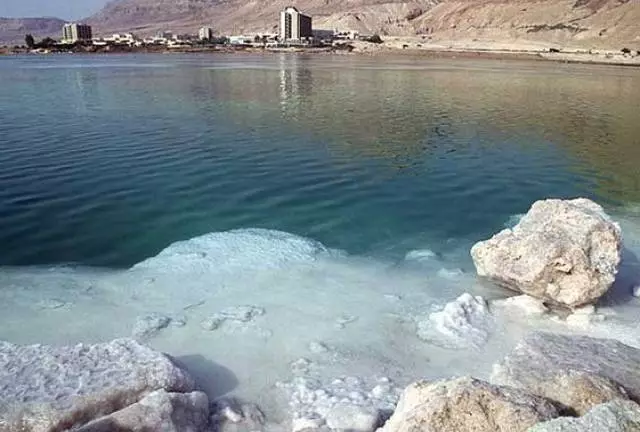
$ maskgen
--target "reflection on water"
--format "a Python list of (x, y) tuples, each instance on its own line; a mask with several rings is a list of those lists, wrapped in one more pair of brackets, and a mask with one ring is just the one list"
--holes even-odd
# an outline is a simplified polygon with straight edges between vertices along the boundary
[(381, 64), (376, 60), (281, 55), (273, 59), (266, 59), (263, 69), (207, 70), (199, 73), (213, 74), (216, 97), (235, 102), (230, 116), (234, 122), (247, 126), (254, 123), (257, 118), (278, 122), (278, 126), (305, 132), (331, 141), (331, 150), (339, 155), (368, 156), (386, 158), (399, 168), (404, 168), (421, 155), (428, 153), (447, 142), (452, 152), (481, 141), (483, 146), (516, 147), (523, 151), (542, 145), (556, 147), (581, 161), (575, 168), (597, 176), (599, 194), (614, 202), (640, 199), (640, 171), (636, 168), (640, 157), (640, 72), (635, 70), (575, 65), (513, 63), (459, 62), (454, 69), (443, 62), (407, 61), (399, 66)]
[(280, 84), (280, 103), (283, 119), (296, 118), (296, 114), (305, 109), (304, 102), (308, 100), (313, 88), (313, 78), (312, 67), (305, 65), (309, 59), (303, 56), (281, 56), (279, 60)]
[(640, 71), (634, 69), (541, 63), (453, 60), (390, 59), (323, 55), (85, 56), (71, 64), (68, 57), (17, 57), (0, 63), (0, 80), (11, 83), (0, 95), (0, 240), (6, 247), (0, 265), (64, 262), (128, 266), (158, 252), (170, 243), (208, 232), (247, 227), (272, 228), (307, 236), (354, 253), (390, 253), (400, 257), (408, 249), (475, 240), (499, 229), (511, 215), (523, 212), (536, 198), (585, 195), (612, 206), (640, 201), (640, 116)]

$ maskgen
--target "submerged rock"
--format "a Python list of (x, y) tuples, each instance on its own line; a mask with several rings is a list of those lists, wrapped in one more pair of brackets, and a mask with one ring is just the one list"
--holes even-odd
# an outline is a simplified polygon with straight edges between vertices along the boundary
[(172, 320), (169, 316), (157, 313), (151, 313), (137, 318), (132, 332), (132, 336), (137, 339), (147, 339), (156, 335), (161, 330), (169, 326)]
[(566, 417), (559, 418), (538, 424), (529, 429), (528, 432), (636, 432), (640, 431), (640, 406), (633, 401), (616, 400), (595, 407), (583, 416), (578, 418)]
[(207, 395), (201, 392), (181, 393), (168, 393), (164, 390), (158, 390), (151, 393), (138, 402), (111, 414), (103, 417), (77, 429), (78, 432), (148, 431), (177, 432), (204, 432), (209, 430), (209, 401)]
[[(492, 382), (522, 388), (532, 392), (540, 392), (540, 386), (553, 385), (554, 380), (570, 371), (585, 372), (603, 377), (623, 386), (630, 398), (636, 401), (640, 400), (640, 350), (631, 347), (614, 340), (536, 332), (529, 335), (508, 354), (502, 362), (495, 365), (491, 378)], [(596, 389), (601, 388), (598, 392), (602, 391), (602, 385), (592, 381), (586, 388)]]
[(343, 315), (336, 319), (335, 326), (338, 329), (344, 329), (346, 326), (355, 322), (359, 319), (357, 318), (359, 317), (346, 314)]
[(219, 316), (215, 315), (208, 317), (201, 322), (200, 325), (203, 330), (210, 331), (216, 330), (224, 323), (225, 319)]
[(492, 323), (492, 319), (486, 303), (483, 298), (465, 293), (452, 302), (446, 304), (443, 310), (429, 315), (428, 319), (418, 322), (417, 327), (417, 334), (419, 338), (427, 342), (450, 349), (462, 349), (470, 347), (480, 347), (488, 340)]
[(237, 324), (245, 324), (253, 321), (256, 317), (264, 315), (265, 311), (263, 308), (249, 305), (250, 306), (236, 306), (227, 308), (208, 317), (201, 322), (201, 327), (205, 330), (212, 331), (217, 329), (228, 321)]
[(506, 387), (497, 386), (472, 378), (467, 377), (458, 379), (433, 382), (418, 382), (411, 385), (405, 390), (393, 415), (380, 431), (383, 432), (411, 432), (416, 431), (429, 432), (523, 432), (537, 423), (552, 419), (559, 415), (556, 406), (544, 398), (532, 395), (522, 390)]
[(51, 298), (49, 299), (44, 299), (38, 302), (38, 307), (41, 309), (48, 309), (53, 310), (62, 308), (68, 305), (69, 303), (63, 300), (62, 300), (55, 298)]
[(92, 345), (84, 344), (62, 347), (39, 345), (22, 346), (0, 341), (0, 431), (27, 431), (62, 430), (85, 424), (94, 419), (121, 409), (137, 402), (151, 391), (162, 389), (171, 392), (190, 392), (194, 390), (194, 382), (188, 374), (179, 368), (166, 356), (130, 339), (119, 339), (110, 342)]
[(260, 431), (264, 429), (266, 418), (259, 406), (250, 403), (246, 403), (234, 398), (225, 398), (216, 400), (212, 407), (211, 422), (214, 430), (220, 432)]
[(470, 252), (479, 275), (487, 277), (506, 287), (553, 303), (574, 307), (594, 302), (604, 294), (613, 284), (621, 259), (622, 242), (620, 226), (614, 223), (599, 205), (587, 199), (582, 198), (571, 200), (561, 200), (553, 199), (535, 202), (527, 213), (513, 229), (505, 229), (488, 240), (475, 244)]
[(250, 305), (248, 306), (240, 306), (230, 307), (225, 309), (218, 313), (218, 315), (226, 320), (230, 320), (235, 321), (246, 323), (252, 321), (256, 317), (261, 316), (265, 314), (265, 310), (260, 307)]
[(311, 352), (316, 354), (320, 354), (325, 353), (329, 351), (329, 347), (324, 343), (319, 341), (313, 341), (309, 343), (308, 347)]

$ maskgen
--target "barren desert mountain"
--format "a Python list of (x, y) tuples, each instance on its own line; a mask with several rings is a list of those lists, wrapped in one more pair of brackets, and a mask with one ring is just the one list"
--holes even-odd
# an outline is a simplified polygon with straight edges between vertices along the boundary
[(102, 11), (90, 18), (89, 22), (100, 28), (121, 31), (128, 29), (144, 33), (170, 28), (176, 31), (191, 31), (201, 25), (211, 25), (223, 33), (238, 33), (260, 31), (273, 31), (277, 26), (279, 13), (284, 7), (292, 5), (313, 16), (316, 28), (332, 29), (336, 27), (371, 32), (392, 32), (396, 34), (413, 34), (413, 27), (405, 18), (414, 11), (426, 11), (437, 4), (437, 0), (398, 1), (378, 0), (269, 0), (264, 1), (248, 0), (117, 0), (108, 4)]
[(458, 40), (463, 39), (475, 39), (497, 41), (522, 41), (541, 42), (564, 46), (618, 49), (628, 46), (634, 49), (640, 49), (640, 1), (634, 0), (450, 0), (444, 1), (415, 20), (414, 24), (417, 33), (426, 33), (433, 34), (442, 39)]
[[(508, 49), (526, 46), (565, 47), (621, 50), (624, 46), (634, 50), (640, 49), (640, 0), (114, 0), (85, 21), (94, 26), (94, 35), (105, 35), (116, 32), (133, 32), (141, 36), (153, 34), (160, 30), (193, 33), (202, 25), (212, 26), (219, 34), (235, 34), (276, 31), (279, 11), (286, 6), (292, 5), (313, 16), (315, 29), (355, 30), (362, 33), (395, 36), (412, 36), (446, 45), (448, 41), (459, 43), (468, 41), (470, 45), (502, 46)], [(23, 37), (27, 31), (40, 35), (46, 33), (47, 26), (40, 32), (23, 23), (29, 20), (14, 20), (8, 24), (0, 22), (0, 40), (7, 40), (6, 35)], [(51, 27), (61, 27), (61, 23), (52, 21)], [(57, 35), (60, 29), (49, 33)]]
[(32, 34), (35, 38), (40, 38), (48, 36), (56, 36), (60, 34), (64, 21), (57, 18), (4, 18), (0, 17), (0, 42), (5, 43), (14, 43), (23, 44), (25, 39), (25, 34)]
[(489, 42), (535, 42), (589, 48), (606, 48), (619, 49), (624, 46), (640, 50), (640, 1), (636, 0), (417, 0), (411, 1), (397, 0), (133, 0), (114, 0), (101, 11), (88, 19), (98, 32), (131, 31), (146, 34), (165, 29), (194, 32), (201, 25), (211, 25), (220, 33), (240, 33), (276, 30), (279, 10), (291, 4), (314, 17), (314, 28), (348, 30), (397, 36), (419, 35), (431, 40), (485, 40)]

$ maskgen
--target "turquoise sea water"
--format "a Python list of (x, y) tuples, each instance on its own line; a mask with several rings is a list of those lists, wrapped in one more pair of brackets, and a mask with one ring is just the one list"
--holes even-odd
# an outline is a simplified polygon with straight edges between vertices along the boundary
[[(448, 60), (317, 55), (237, 55), (145, 55), (0, 57), (0, 340), (21, 344), (69, 345), (132, 337), (172, 356), (213, 400), (230, 396), (258, 404), (269, 422), (261, 431), (290, 432), (293, 420), (325, 418), (333, 401), (390, 412), (401, 389), (414, 380), (469, 375), (488, 380), (494, 363), (502, 359), (527, 332), (541, 330), (614, 338), (640, 348), (640, 301), (629, 294), (640, 278), (640, 69), (537, 62)], [(477, 278), (468, 254), (471, 244), (515, 223), (536, 199), (579, 196), (594, 198), (622, 225), (626, 250), (616, 286), (596, 309), (607, 319), (576, 327), (562, 315), (531, 317), (516, 307), (501, 306), (499, 300), (513, 294)], [(160, 315), (171, 324), (144, 335), (137, 330)], [(207, 323), (221, 314), (228, 318), (218, 328)]]
[(161, 251), (173, 242), (216, 231), (252, 227), (276, 229), (307, 237), (353, 254), (395, 258), (424, 246), (443, 253), (483, 238), (501, 228), (513, 214), (523, 213), (534, 200), (546, 197), (588, 196), (612, 208), (636, 202), (640, 196), (640, 70), (544, 63), (291, 55), (115, 56), (0, 57), (0, 266), (75, 264), (105, 267), (128, 267)]

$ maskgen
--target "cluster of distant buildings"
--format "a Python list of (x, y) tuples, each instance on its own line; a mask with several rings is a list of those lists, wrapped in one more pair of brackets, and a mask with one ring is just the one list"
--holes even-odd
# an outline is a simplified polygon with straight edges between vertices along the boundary
[(214, 31), (211, 27), (201, 27), (196, 35), (174, 34), (169, 31), (160, 32), (154, 36), (142, 39), (131, 33), (117, 34), (108, 37), (94, 38), (91, 26), (79, 23), (69, 23), (64, 25), (62, 32), (62, 44), (74, 44), (79, 43), (97, 46), (124, 45), (132, 47), (153, 46), (165, 46), (169, 48), (176, 48), (192, 46), (198, 42), (222, 40), (231, 45), (256, 45), (271, 47), (308, 45), (346, 39), (358, 39), (358, 32), (350, 31), (326, 30), (313, 30), (312, 17), (301, 13), (296, 7), (286, 7), (280, 14), (278, 34), (265, 33), (246, 35), (234, 35), (216, 38)]

